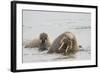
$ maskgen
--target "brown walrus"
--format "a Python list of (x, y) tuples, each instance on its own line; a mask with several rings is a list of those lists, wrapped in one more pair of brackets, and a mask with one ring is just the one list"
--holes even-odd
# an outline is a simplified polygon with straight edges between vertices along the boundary
[(34, 39), (25, 45), (25, 48), (39, 48), (40, 51), (43, 51), (49, 48), (47, 47), (50, 47), (51, 43), (50, 42), (47, 34), (45, 33), (41, 33), (38, 39)]
[(74, 34), (70, 32), (66, 32), (60, 35), (54, 40), (47, 53), (60, 53), (64, 55), (70, 55), (74, 54), (79, 50), (79, 46), (77, 42), (77, 40)]

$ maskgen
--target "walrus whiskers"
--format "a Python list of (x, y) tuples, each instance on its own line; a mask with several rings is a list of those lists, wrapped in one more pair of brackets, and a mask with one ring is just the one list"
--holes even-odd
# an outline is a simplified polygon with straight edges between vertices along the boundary
[(67, 53), (67, 52), (69, 48), (69, 47), (68, 45), (65, 52)]

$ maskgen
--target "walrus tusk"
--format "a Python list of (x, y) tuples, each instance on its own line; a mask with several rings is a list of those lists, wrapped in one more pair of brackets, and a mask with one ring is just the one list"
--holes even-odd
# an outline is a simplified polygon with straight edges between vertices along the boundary
[(64, 44), (64, 42), (62, 42), (61, 47), (60, 45), (59, 50), (61, 49)]
[(67, 53), (69, 47), (67, 45), (66, 52)]
[(72, 47), (72, 41), (70, 41), (70, 46), (67, 46), (66, 50), (66, 54), (69, 48), (70, 50)]

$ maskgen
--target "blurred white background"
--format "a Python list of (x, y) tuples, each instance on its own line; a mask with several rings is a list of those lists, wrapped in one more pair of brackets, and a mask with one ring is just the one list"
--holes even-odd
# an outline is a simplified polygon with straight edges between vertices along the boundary
[[(10, 20), (11, 22), (10, 18), (11, 14), (10, 16), (10, 4), (11, 0), (0, 0), (0, 73), (11, 73), (10, 70), (10, 52), (11, 54), (10, 49), (11, 49), (10, 46), (10, 33), (11, 35), (10, 31), (11, 27), (10, 29)], [(32, 0), (30, 1), (45, 2), (50, 2), (59, 3), (76, 4), (91, 5), (98, 5), (99, 9), (98, 11), (99, 11), (98, 13), (100, 13), (100, 6), (100, 0)], [(74, 69), (59, 70), (45, 71), (41, 71), (35, 72), (34, 73), (51, 73), (51, 72), (56, 73), (67, 73), (65, 72), (70, 73), (99, 73), (100, 71), (100, 67), (95, 67), (97, 68), (88, 68)], [(98, 22), (98, 28), (100, 28), (99, 26), (100, 26)], [(98, 35), (98, 37), (100, 37), (100, 33)], [(100, 62), (100, 57), (98, 58), (99, 60)], [(28, 71), (24, 73), (29, 73)], [(100, 51), (99, 47), (98, 50), (99, 51)], [(100, 17), (98, 19), (99, 21)], [(100, 41), (98, 42), (99, 44), (100, 42)], [(31, 72), (30, 73), (33, 73), (34, 72)], [(97, 16), (100, 16), (100, 14), (99, 15)], [(100, 31), (100, 29), (98, 30), (99, 31)], [(100, 40), (99, 38), (98, 40)], [(100, 53), (99, 54), (100, 56)]]

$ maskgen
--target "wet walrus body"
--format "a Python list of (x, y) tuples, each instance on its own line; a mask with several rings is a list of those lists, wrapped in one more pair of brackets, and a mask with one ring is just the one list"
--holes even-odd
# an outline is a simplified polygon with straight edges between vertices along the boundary
[(48, 51), (48, 53), (60, 53), (66, 55), (68, 55), (75, 54), (79, 49), (77, 42), (77, 40), (74, 34), (70, 32), (66, 32), (62, 34), (57, 37), (52, 44)]
[(26, 43), (25, 48), (39, 48), (40, 51), (43, 51), (48, 49), (49, 46), (50, 48), (51, 43), (50, 42), (47, 34), (45, 33), (41, 33), (38, 39), (34, 39), (27, 44)]

